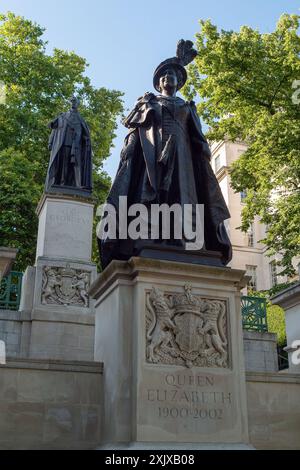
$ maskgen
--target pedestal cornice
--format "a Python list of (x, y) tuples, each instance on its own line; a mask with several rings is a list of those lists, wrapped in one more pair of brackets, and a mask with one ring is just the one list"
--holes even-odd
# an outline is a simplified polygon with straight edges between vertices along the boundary
[(183, 274), (187, 282), (192, 282), (193, 279), (198, 281), (202, 279), (208, 282), (224, 284), (230, 285), (234, 285), (238, 291), (247, 285), (248, 276), (245, 275), (245, 271), (241, 270), (224, 267), (218, 267), (160, 260), (138, 257), (134, 257), (127, 261), (123, 261), (115, 260), (100, 274), (96, 280), (91, 286), (89, 293), (93, 298), (97, 299), (117, 280), (122, 280), (132, 281), (138, 276), (174, 279), (182, 279)]

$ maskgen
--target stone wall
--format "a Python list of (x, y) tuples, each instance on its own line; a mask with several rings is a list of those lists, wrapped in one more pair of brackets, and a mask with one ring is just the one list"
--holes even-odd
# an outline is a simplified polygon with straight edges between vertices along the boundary
[(42, 313), (35, 313), (31, 326), (29, 349), (29, 357), (35, 358), (67, 360), (94, 361), (94, 315), (72, 314), (67, 313), (56, 318), (52, 313)]
[[(0, 339), (6, 343), (6, 354), (10, 357), (32, 357), (43, 359), (75, 360), (92, 361), (94, 357), (94, 317), (90, 315), (76, 315), (68, 313), (58, 318), (47, 313), (35, 314), (35, 320), (32, 324), (30, 312), (17, 312), (0, 309)], [(278, 371), (277, 346), (276, 334), (268, 333), (243, 331), (244, 342), (245, 364), (246, 371), (269, 372), (274, 372)]]
[(0, 340), (5, 342), (6, 348), (6, 354), (11, 357), (19, 356), (20, 348), (21, 336), (22, 322), (20, 319), (20, 312), (17, 312), (9, 310), (0, 310)]
[[(102, 441), (101, 428), (103, 413), (102, 363), (10, 359), (5, 366), (0, 366), (0, 449), (96, 449)], [(247, 393), (249, 432), (251, 444), (257, 449), (300, 449), (300, 376), (283, 372), (270, 373), (247, 372)]]
[[(0, 310), (0, 340), (6, 341), (6, 352), (10, 358), (5, 366), (0, 366), (0, 449), (80, 449), (94, 449), (103, 441), (100, 431), (103, 414), (102, 363), (75, 361), (19, 358), (20, 354), (28, 352), (28, 344), (31, 320), (28, 314), (17, 312)], [(244, 332), (244, 344), (246, 368), (247, 372), (246, 379), (249, 431), (251, 444), (258, 449), (300, 449), (300, 374), (274, 371), (277, 356), (275, 335), (267, 333)], [(90, 336), (93, 324), (81, 325), (80, 332), (84, 332), (84, 327), (89, 328), (85, 339), (77, 333), (78, 324), (67, 323), (68, 332), (64, 331), (64, 323), (46, 322), (35, 322), (36, 326), (41, 325), (41, 329), (32, 333), (40, 337), (46, 350), (50, 346), (60, 354), (64, 354), (63, 347), (53, 343), (51, 335), (51, 326), (56, 329), (56, 339), (58, 332), (58, 325), (61, 330), (60, 344), (65, 346), (67, 355), (72, 354), (72, 343), (74, 351), (86, 346), (91, 352), (92, 342)]]
[(278, 370), (277, 336), (275, 333), (248, 331), (243, 331), (245, 361), (245, 367), (246, 371), (263, 372), (277, 372)]
[(6, 355), (9, 357), (29, 357), (39, 359), (50, 359), (84, 361), (93, 361), (94, 357), (94, 315), (89, 315), (74, 313), (59, 314), (44, 312), (35, 312), (33, 315), (32, 312), (4, 310), (0, 310), (0, 340), (4, 341), (6, 346)]
[(267, 373), (247, 372), (247, 386), (248, 418), (250, 441), (256, 449), (265, 449), (282, 450), (295, 449), (300, 450), (300, 374), (289, 374), (284, 372), (274, 373)]
[(0, 366), (0, 449), (92, 449), (99, 445), (101, 438), (100, 430), (101, 426), (103, 398), (102, 391), (102, 363), (10, 359), (5, 366)]

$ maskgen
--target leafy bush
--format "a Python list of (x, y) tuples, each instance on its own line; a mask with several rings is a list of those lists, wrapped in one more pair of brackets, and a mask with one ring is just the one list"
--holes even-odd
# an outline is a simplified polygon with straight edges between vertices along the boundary
[(277, 334), (277, 341), (280, 346), (284, 346), (286, 343), (286, 332), (285, 317), (284, 310), (280, 306), (276, 305), (268, 304), (267, 307), (267, 316), (268, 332)]

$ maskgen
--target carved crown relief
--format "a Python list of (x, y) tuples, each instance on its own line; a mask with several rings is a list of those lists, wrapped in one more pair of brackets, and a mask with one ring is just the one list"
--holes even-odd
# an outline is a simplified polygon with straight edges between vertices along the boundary
[(151, 292), (146, 293), (146, 354), (147, 362), (154, 363), (180, 365), (188, 367), (196, 366), (201, 367), (219, 367), (224, 368), (229, 367), (228, 354), (227, 321), (226, 301), (208, 299), (193, 295), (191, 285), (185, 285), (183, 294), (168, 294), (153, 286)]
[(66, 306), (70, 305), (77, 306), (89, 307), (89, 300), (88, 291), (90, 284), (90, 273), (85, 271), (71, 268), (69, 264), (65, 267), (61, 267), (43, 266), (43, 275), (42, 286), (41, 301), (43, 305), (51, 304), (62, 305)]

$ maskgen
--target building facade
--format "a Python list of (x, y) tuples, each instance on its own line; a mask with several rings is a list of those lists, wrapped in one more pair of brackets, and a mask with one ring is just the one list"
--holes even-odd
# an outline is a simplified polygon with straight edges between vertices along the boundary
[(241, 227), (241, 214), (246, 193), (238, 193), (234, 191), (230, 184), (229, 168), (234, 161), (236, 161), (247, 148), (246, 144), (240, 142), (220, 141), (211, 145), (212, 157), (211, 165), (219, 182), (222, 192), (232, 217), (226, 223), (226, 227), (232, 243), (233, 249), (233, 257), (229, 266), (233, 268), (244, 269), (251, 278), (248, 284), (248, 291), (253, 290), (267, 290), (280, 283), (287, 282), (289, 279), (285, 276), (280, 276), (276, 273), (281, 269), (276, 266), (276, 259), (278, 260), (280, 256), (275, 256), (271, 257), (267, 256), (267, 247), (259, 242), (265, 237), (266, 231), (265, 225), (260, 222), (257, 216), (247, 233), (241, 231), (238, 227)]

